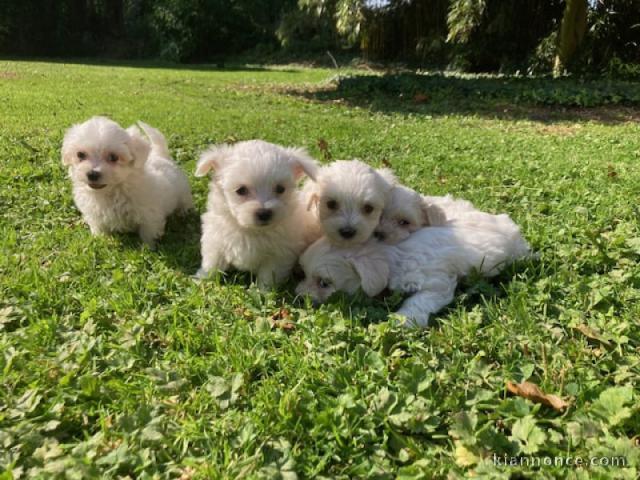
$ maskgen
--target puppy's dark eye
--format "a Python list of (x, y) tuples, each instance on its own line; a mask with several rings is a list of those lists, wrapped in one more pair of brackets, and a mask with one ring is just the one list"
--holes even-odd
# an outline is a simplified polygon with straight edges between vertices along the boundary
[(318, 281), (318, 285), (319, 287), (324, 289), (329, 287), (331, 286), (331, 282), (329, 280), (323, 279), (319, 279)]
[(285, 187), (281, 185), (277, 185), (275, 188), (275, 192), (278, 194), (283, 194), (285, 191)]
[(373, 212), (374, 208), (373, 206), (369, 204), (365, 204), (363, 208), (363, 211), (365, 214), (369, 214)]
[(246, 196), (249, 192), (248, 188), (245, 186), (240, 186), (236, 191), (237, 194), (241, 196)]
[(406, 226), (410, 225), (411, 222), (405, 219), (400, 219), (398, 222), (399, 225), (402, 226)]
[(80, 160), (84, 160), (88, 157), (87, 156), (86, 152), (82, 151), (78, 151), (80, 152), (77, 152), (77, 158)]
[(115, 153), (110, 153), (107, 158), (110, 163), (116, 163), (119, 159), (118, 155), (114, 154)]
[(333, 200), (329, 200), (326, 204), (327, 208), (331, 210), (335, 210), (338, 208), (338, 204), (337, 201)]

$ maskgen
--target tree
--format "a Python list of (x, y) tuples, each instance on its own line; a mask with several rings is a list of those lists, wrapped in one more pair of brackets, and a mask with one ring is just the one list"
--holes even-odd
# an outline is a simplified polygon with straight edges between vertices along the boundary
[(557, 52), (553, 70), (554, 76), (559, 76), (565, 71), (569, 62), (584, 38), (587, 26), (588, 0), (566, 0), (566, 4), (565, 9), (560, 27), (558, 38)]

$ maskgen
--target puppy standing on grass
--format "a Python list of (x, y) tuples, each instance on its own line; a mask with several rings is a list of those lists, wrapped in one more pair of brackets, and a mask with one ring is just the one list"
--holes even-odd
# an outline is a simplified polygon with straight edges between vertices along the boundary
[(108, 118), (98, 116), (70, 128), (65, 135), (62, 148), (62, 162), (68, 168), (73, 184), (74, 201), (94, 235), (115, 232), (138, 232), (141, 239), (152, 248), (163, 234), (167, 217), (176, 210), (187, 211), (193, 207), (191, 192), (186, 176), (171, 159), (164, 136), (157, 130), (139, 121), (140, 126), (148, 138), (144, 137), (135, 125), (125, 130)]
[(303, 149), (284, 147), (259, 140), (250, 140), (231, 145), (224, 144), (212, 147), (201, 155), (196, 172), (196, 176), (203, 176), (213, 169), (206, 212), (202, 216), (202, 234), (201, 243), (202, 265), (196, 276), (204, 277), (213, 271), (224, 271), (231, 267), (255, 274), (260, 288), (269, 288), (287, 278), (301, 253), (313, 240), (315, 218), (307, 209), (296, 183), (305, 174), (312, 179), (316, 176), (317, 164)]
[(357, 159), (349, 161), (336, 161), (320, 169), (315, 182), (305, 185), (305, 193), (310, 209), (314, 210), (319, 222), (319, 231), (314, 232), (316, 237), (324, 234), (334, 246), (350, 246), (364, 243), (371, 237), (379, 222), (382, 212), (390, 198), (395, 178), (389, 170), (376, 170)]

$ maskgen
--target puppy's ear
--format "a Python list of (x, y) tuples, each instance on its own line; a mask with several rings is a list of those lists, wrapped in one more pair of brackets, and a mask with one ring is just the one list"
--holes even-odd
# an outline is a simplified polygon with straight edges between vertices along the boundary
[(149, 141), (147, 140), (136, 126), (131, 126), (126, 131), (129, 136), (129, 140), (127, 145), (133, 158), (134, 165), (141, 166), (147, 159), (151, 149)]
[(170, 157), (170, 153), (168, 147), (166, 139), (162, 133), (157, 129), (141, 121), (138, 121), (137, 124), (142, 130), (145, 134), (149, 140), (151, 144), (151, 148), (162, 155), (166, 157)]
[(395, 186), (399, 183), (396, 176), (395, 175), (390, 168), (381, 168), (376, 170), (379, 175), (391, 186)]
[(314, 207), (318, 208), (319, 200), (319, 196), (317, 193), (313, 192), (309, 197), (309, 199), (307, 205), (307, 211), (309, 211)]
[(295, 179), (298, 179), (306, 174), (310, 178), (315, 181), (318, 169), (317, 163), (303, 148), (289, 147), (282, 148), (283, 149), (290, 162), (293, 174)]
[(442, 225), (446, 223), (446, 214), (444, 210), (440, 207), (436, 205), (428, 203), (426, 200), (422, 200), (420, 205), (423, 219), (423, 226), (435, 226)]
[(65, 134), (61, 150), (61, 154), (62, 162), (64, 166), (68, 166), (72, 165), (77, 153), (76, 148), (75, 142), (75, 138), (78, 134), (80, 126), (79, 125), (75, 125), (69, 128)]
[(227, 144), (219, 144), (211, 147), (203, 152), (200, 157), (196, 168), (195, 175), (199, 177), (205, 176), (211, 170), (216, 170), (220, 169), (225, 161), (230, 158), (233, 147)]
[(366, 293), (367, 296), (372, 297), (380, 293), (388, 284), (390, 272), (387, 258), (382, 251), (378, 248), (374, 250), (366, 248), (356, 256), (349, 259), (350, 263), (360, 278), (362, 290)]

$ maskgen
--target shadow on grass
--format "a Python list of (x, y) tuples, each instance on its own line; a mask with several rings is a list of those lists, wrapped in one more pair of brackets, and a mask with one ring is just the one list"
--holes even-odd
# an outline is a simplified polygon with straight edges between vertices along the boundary
[(413, 72), (381, 75), (374, 74), (341, 76), (334, 80), (332, 88), (292, 92), (314, 101), (340, 103), (367, 108), (375, 112), (415, 114), (438, 116), (457, 114), (509, 119), (524, 119), (547, 122), (591, 120), (603, 123), (621, 123), (640, 119), (640, 82), (595, 78), (586, 79), (538, 77), (520, 77), (451, 75), (439, 73), (419, 74)]
[(198, 213), (193, 210), (183, 215), (177, 214), (171, 216), (168, 220), (164, 237), (158, 242), (157, 251), (161, 258), (169, 267), (182, 272), (187, 275), (193, 275), (197, 270), (200, 264), (200, 218)]
[(158, 60), (125, 60), (101, 58), (68, 58), (24, 57), (0, 56), (1, 61), (23, 62), (48, 63), (70, 65), (79, 65), (109, 67), (117, 67), (143, 69), (164, 69), (182, 71), (207, 72), (272, 72), (299, 73), (299, 70), (291, 68), (270, 68), (266, 66), (254, 64), (249, 65), (240, 63), (228, 62), (222, 60), (204, 64), (182, 64)]

